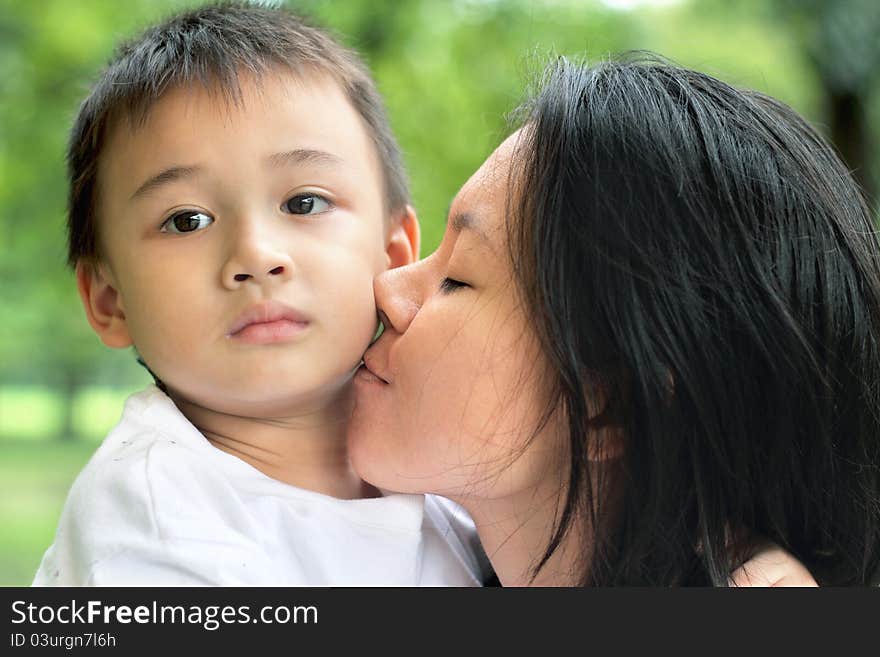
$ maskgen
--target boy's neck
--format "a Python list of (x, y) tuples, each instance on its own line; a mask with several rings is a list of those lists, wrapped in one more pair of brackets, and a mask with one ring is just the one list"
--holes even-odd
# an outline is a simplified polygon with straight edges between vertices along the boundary
[(287, 484), (341, 499), (354, 499), (380, 496), (381, 492), (362, 480), (352, 469), (349, 461), (345, 431), (351, 410), (350, 384), (320, 400), (312, 400), (305, 406), (288, 408), (285, 412), (263, 417), (251, 417), (223, 413), (195, 403), (176, 393), (168, 391), (179, 409), (213, 446), (239, 458), (269, 477)]

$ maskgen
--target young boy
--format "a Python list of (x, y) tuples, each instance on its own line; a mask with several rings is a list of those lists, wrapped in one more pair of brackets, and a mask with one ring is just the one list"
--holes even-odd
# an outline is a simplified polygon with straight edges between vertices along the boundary
[(383, 269), (409, 263), (418, 256), (419, 230), (409, 199), (400, 156), (372, 80), (358, 59), (325, 34), (283, 11), (245, 5), (208, 6), (173, 18), (121, 49), (81, 107), (70, 141), (69, 253), (88, 321), (103, 342), (114, 349), (133, 346), (158, 383), (128, 399), (122, 417), (75, 482), (62, 513), (55, 540), (43, 558), (34, 585), (479, 585), (486, 571), (471, 523), (439, 498), (379, 493), (350, 470), (345, 441), (352, 374), (377, 327), (371, 279)]

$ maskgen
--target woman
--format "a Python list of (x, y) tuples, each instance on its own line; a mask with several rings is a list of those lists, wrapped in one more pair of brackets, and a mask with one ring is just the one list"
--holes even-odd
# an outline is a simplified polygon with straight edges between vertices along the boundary
[(470, 512), (502, 584), (726, 584), (729, 573), (748, 558), (759, 536), (791, 551), (822, 584), (867, 584), (880, 563), (880, 256), (870, 214), (847, 170), (820, 137), (791, 109), (759, 93), (737, 90), (709, 76), (653, 61), (582, 66), (561, 60), (551, 67), (535, 100), (525, 108), (523, 126), (502, 144), (458, 194), (451, 208), (443, 243), (430, 258), (379, 277), (374, 288), (385, 332), (366, 354), (357, 378), (357, 408), (348, 434), (354, 466), (366, 480), (382, 488), (449, 496)]

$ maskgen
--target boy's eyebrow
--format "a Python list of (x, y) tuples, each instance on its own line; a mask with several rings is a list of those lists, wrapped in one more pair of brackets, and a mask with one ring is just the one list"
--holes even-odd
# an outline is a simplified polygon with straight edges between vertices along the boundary
[(342, 163), (342, 159), (335, 155), (325, 151), (310, 149), (295, 149), (277, 153), (271, 155), (267, 158), (270, 164), (274, 167), (279, 167), (291, 164), (309, 163), (323, 165), (338, 165)]
[[(341, 158), (328, 152), (312, 149), (293, 149), (293, 150), (272, 154), (267, 159), (273, 167), (279, 167), (291, 164), (310, 163), (325, 165), (337, 165), (343, 163)], [(148, 179), (131, 195), (130, 200), (144, 195), (166, 184), (190, 177), (202, 170), (201, 166), (173, 166)]]
[(201, 167), (195, 166), (176, 166), (167, 169), (152, 177), (147, 180), (142, 184), (138, 188), (131, 196), (129, 200), (133, 200), (137, 197), (144, 195), (153, 190), (164, 185), (193, 175), (200, 171)]

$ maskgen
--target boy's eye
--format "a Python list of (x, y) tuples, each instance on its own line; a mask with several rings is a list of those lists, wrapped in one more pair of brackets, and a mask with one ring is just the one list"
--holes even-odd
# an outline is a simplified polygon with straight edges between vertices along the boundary
[(462, 282), (457, 280), (446, 277), (443, 280), (440, 285), (440, 290), (445, 293), (449, 293), (454, 291), (468, 286), (468, 284)]
[(281, 209), (291, 214), (304, 215), (315, 214), (323, 212), (330, 208), (330, 202), (326, 199), (316, 194), (300, 194), (292, 197), (284, 202)]
[(212, 217), (201, 211), (187, 210), (176, 214), (170, 217), (162, 224), (160, 231), (180, 234), (194, 232), (210, 225), (214, 220)]

